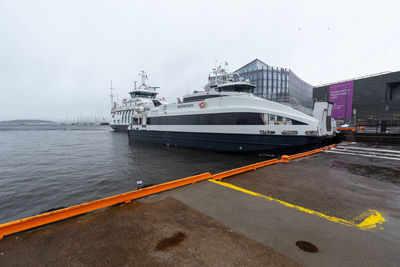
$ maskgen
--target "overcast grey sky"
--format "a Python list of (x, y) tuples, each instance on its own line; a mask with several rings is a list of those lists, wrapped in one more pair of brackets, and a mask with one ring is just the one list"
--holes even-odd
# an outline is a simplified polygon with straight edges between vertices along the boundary
[(205, 1), (98, 1), (34, 1), (0, 0), (0, 120), (19, 119), (37, 119), (65, 120), (67, 112), (69, 119), (76, 119), (79, 115), (94, 117), (107, 117), (110, 110), (109, 88), (111, 78), (120, 99), (127, 96), (141, 69), (148, 71), (150, 85), (160, 86), (160, 95), (171, 101), (191, 90), (200, 89), (207, 81), (208, 73), (215, 65), (215, 61), (228, 62), (230, 70), (234, 70), (256, 58), (274, 66), (290, 68), (302, 79), (314, 85), (385, 71), (400, 71), (400, 38), (399, 1), (290, 1), (286, 0), (262, 1)]

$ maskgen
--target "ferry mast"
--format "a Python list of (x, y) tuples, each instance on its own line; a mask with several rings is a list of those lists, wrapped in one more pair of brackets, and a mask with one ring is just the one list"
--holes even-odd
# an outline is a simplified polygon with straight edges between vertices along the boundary
[(114, 97), (113, 93), (112, 80), (111, 81), (111, 85), (110, 89), (111, 93), (110, 95), (111, 101), (111, 110), (113, 108), (114, 102)]

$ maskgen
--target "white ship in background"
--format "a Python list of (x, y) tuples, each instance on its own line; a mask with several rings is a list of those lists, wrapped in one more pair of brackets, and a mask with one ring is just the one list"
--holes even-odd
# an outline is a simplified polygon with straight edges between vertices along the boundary
[(138, 142), (157, 143), (171, 146), (196, 148), (209, 150), (231, 152), (262, 152), (283, 153), (309, 149), (330, 143), (335, 134), (335, 121), (331, 118), (332, 104), (325, 102), (318, 102), (314, 103), (313, 117), (285, 105), (260, 98), (253, 95), (254, 86), (247, 80), (234, 73), (228, 73), (220, 67), (211, 72), (215, 82), (204, 91), (195, 91), (191, 94), (184, 96), (182, 101), (170, 104), (162, 103), (147, 108), (138, 106), (133, 114), (133, 119), (126, 118), (132, 122), (127, 133), (131, 142)]
[[(166, 104), (165, 99), (163, 98), (157, 99), (157, 89), (160, 87), (154, 87), (146, 85), (147, 75), (145, 71), (141, 71), (139, 75), (141, 76), (141, 85), (137, 87), (135, 81), (135, 87), (130, 93), (130, 99), (124, 98), (121, 103), (113, 102), (113, 95), (111, 91), (112, 106), (110, 124), (111, 128), (115, 131), (127, 131), (129, 125), (133, 123), (133, 117), (137, 114), (142, 113), (152, 108)], [(112, 85), (111, 88), (112, 91)]]

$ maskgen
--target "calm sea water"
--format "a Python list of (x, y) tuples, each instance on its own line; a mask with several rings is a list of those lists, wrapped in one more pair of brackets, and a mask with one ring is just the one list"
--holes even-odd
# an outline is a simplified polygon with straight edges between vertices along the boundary
[(138, 178), (142, 179), (144, 184), (157, 184), (185, 177), (202, 172), (209, 172), (214, 173), (261, 161), (267, 159), (254, 155), (241, 155), (211, 152), (180, 148), (175, 148), (157, 145), (136, 144), (129, 146), (127, 134), (112, 132), (109, 126), (11, 125), (0, 124), (0, 223), (6, 222), (38, 214), (46, 210), (62, 206), (69, 206), (137, 189), (136, 182)]

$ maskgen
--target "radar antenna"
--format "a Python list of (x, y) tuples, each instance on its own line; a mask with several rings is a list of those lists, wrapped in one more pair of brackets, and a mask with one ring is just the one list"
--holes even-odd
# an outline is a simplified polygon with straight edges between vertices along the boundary
[(110, 89), (111, 93), (110, 95), (111, 99), (111, 108), (113, 108), (114, 102), (114, 97), (113, 93), (112, 80), (111, 81), (111, 85)]
[(147, 75), (145, 71), (143, 69), (141, 72), (140, 70), (139, 76), (141, 76), (142, 81), (142, 85), (145, 85), (145, 81), (147, 80)]

